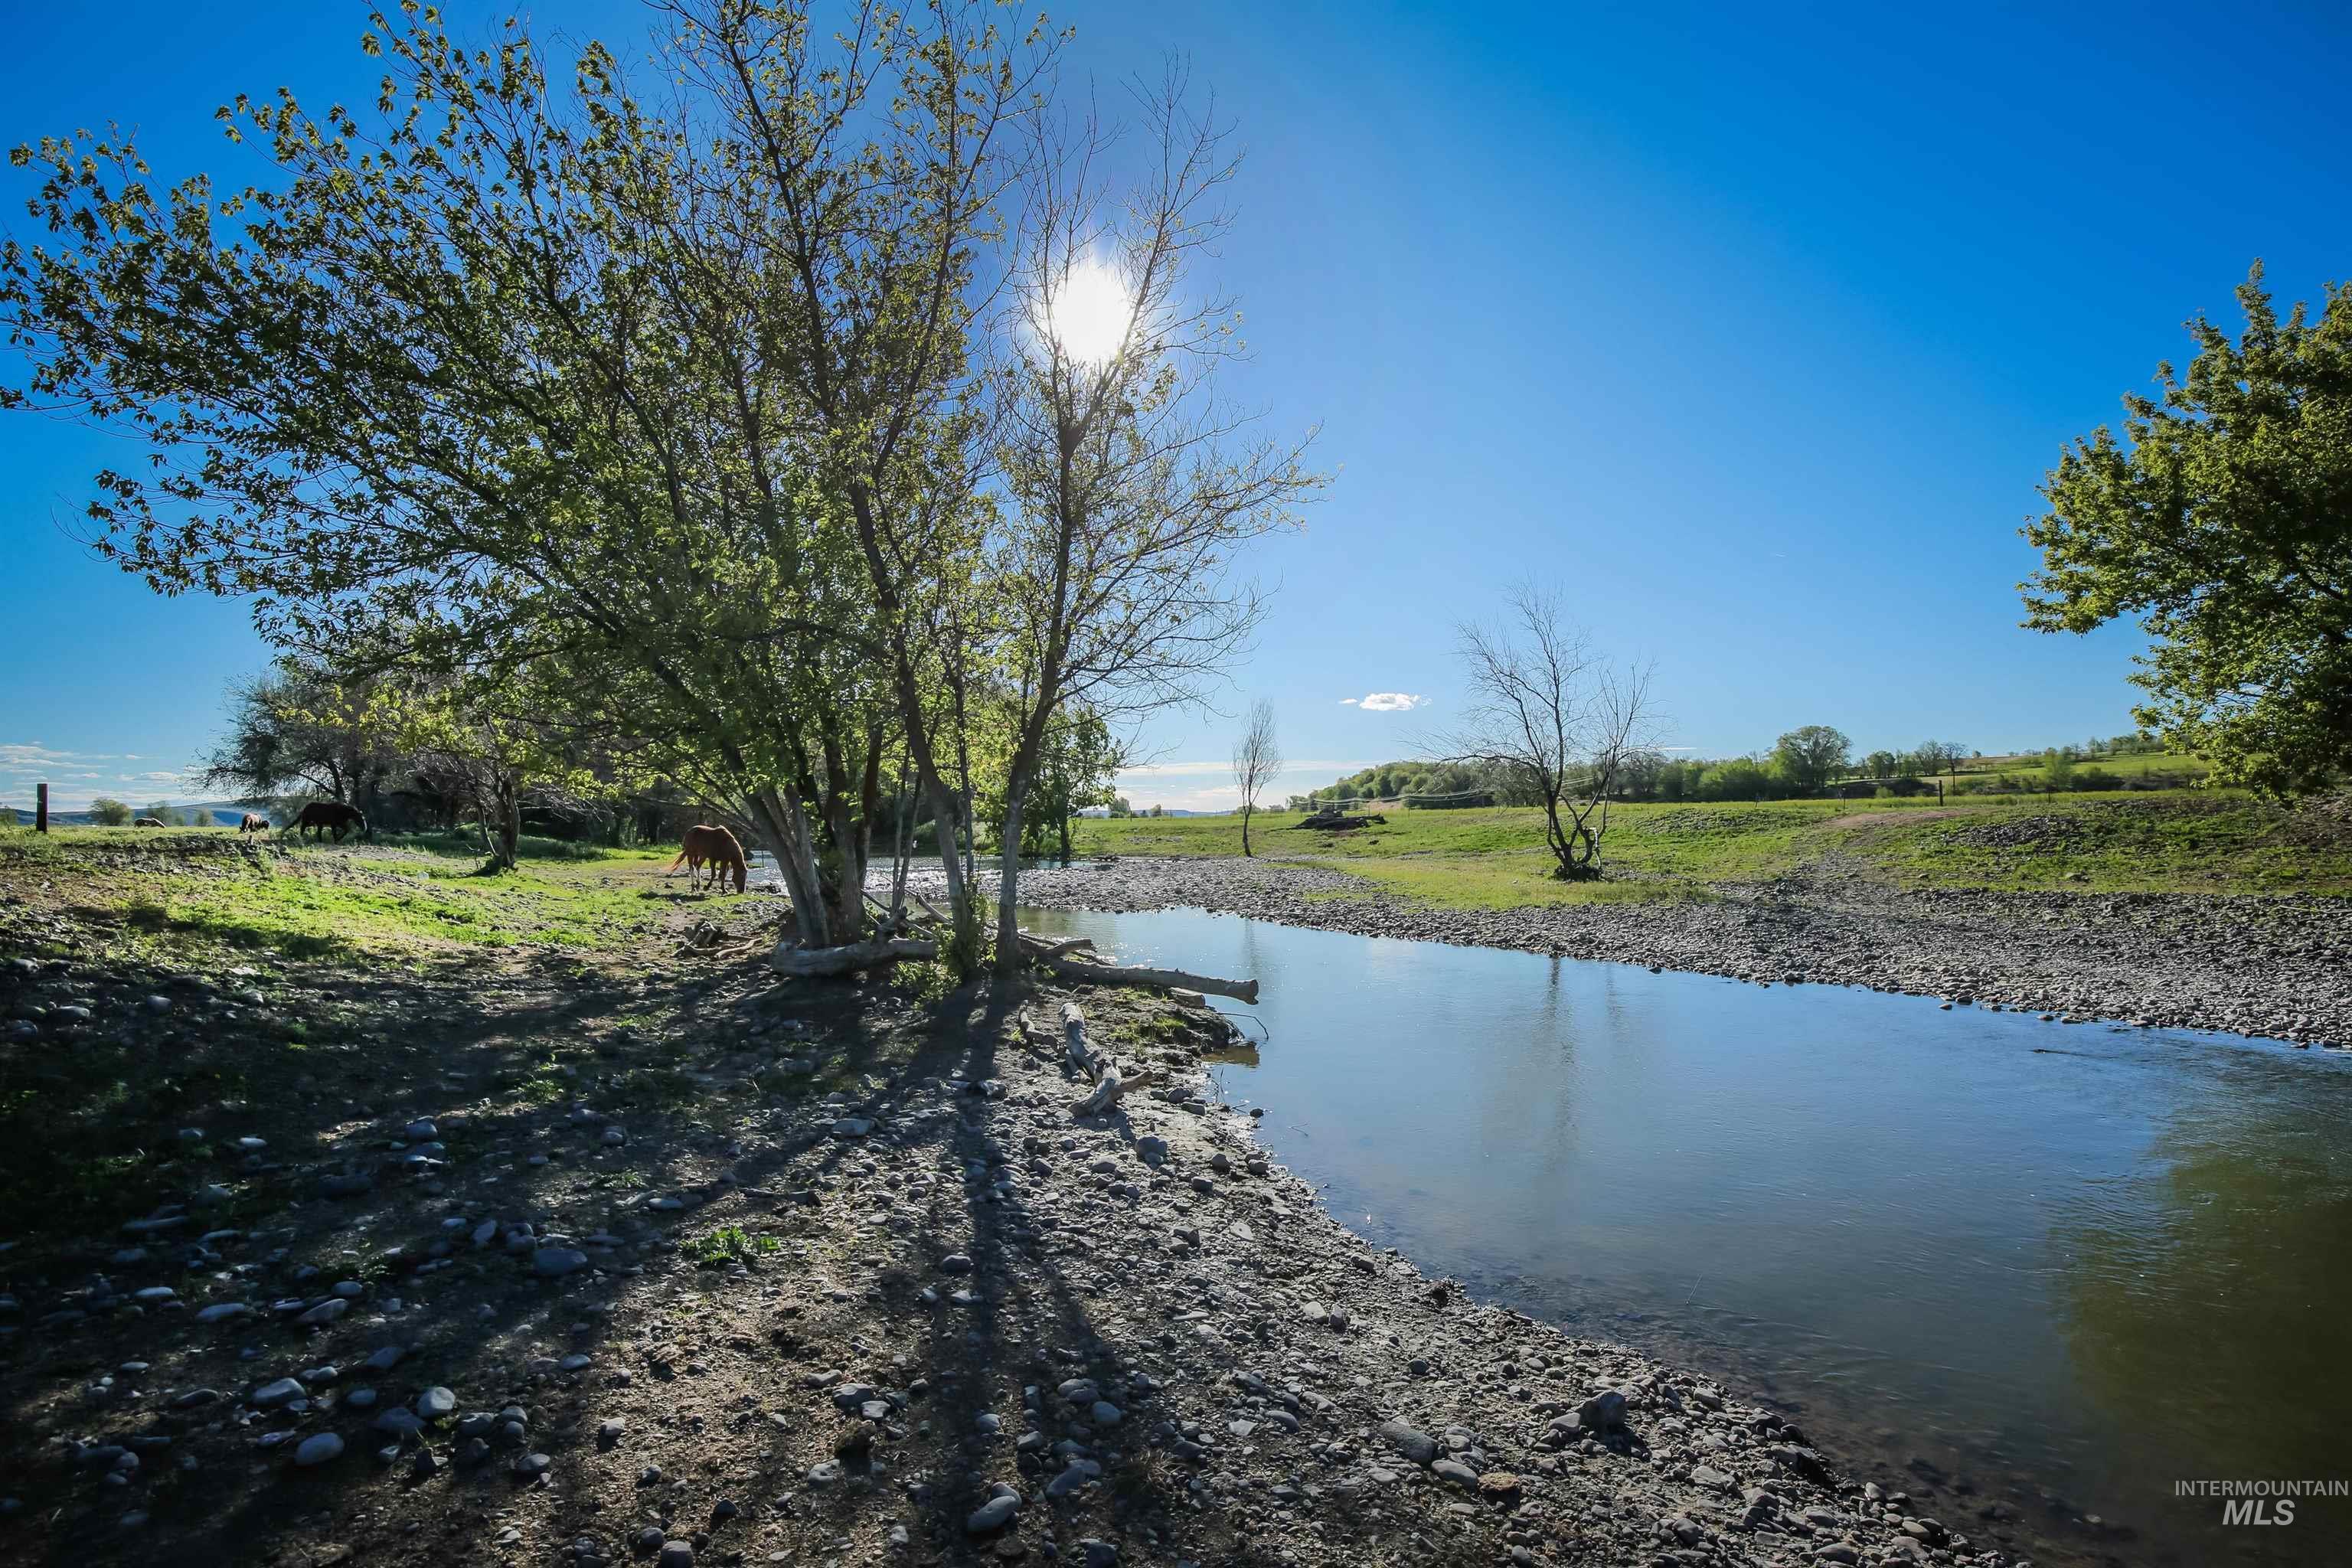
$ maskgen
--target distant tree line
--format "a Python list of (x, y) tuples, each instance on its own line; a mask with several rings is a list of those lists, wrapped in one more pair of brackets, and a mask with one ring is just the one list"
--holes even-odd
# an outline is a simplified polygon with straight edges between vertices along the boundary
[[(1848, 737), (1831, 726), (1807, 725), (1781, 735), (1769, 752), (1718, 759), (1679, 757), (1651, 748), (1628, 754), (1609, 790), (1610, 798), (1628, 802), (1721, 802), (1814, 798), (1829, 794), (1883, 793), (1897, 795), (1933, 792), (1939, 778), (1953, 793), (2020, 793), (2179, 787), (2199, 776), (2187, 770), (2114, 773), (2097, 764), (2105, 759), (2161, 753), (2164, 741), (2144, 731), (2102, 738), (2021, 755), (2011, 770), (1981, 771), (1982, 754), (1961, 742), (1932, 740), (1901, 752), (1883, 748), (1857, 757)], [(1537, 804), (1521, 776), (1501, 766), (1398, 760), (1371, 766), (1317, 790), (1289, 796), (1290, 811), (1379, 801), (1446, 805), (1476, 795), (1480, 804), (1525, 806)]]

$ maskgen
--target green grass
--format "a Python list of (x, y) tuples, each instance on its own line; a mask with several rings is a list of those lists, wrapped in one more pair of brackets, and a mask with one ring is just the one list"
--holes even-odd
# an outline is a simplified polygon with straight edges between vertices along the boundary
[[(1568, 883), (1552, 879), (1538, 811), (1509, 807), (1387, 814), (1387, 822), (1344, 835), (1297, 830), (1297, 814), (1263, 814), (1252, 823), (1256, 852), (1329, 865), (1362, 880), (1364, 889), (1316, 895), (1338, 900), (1381, 891), (1436, 908), (1486, 909), (1711, 895), (1717, 889), (1783, 876), (1827, 858), (1906, 886), (2248, 893), (2287, 890), (2352, 894), (2352, 822), (2322, 805), (2283, 812), (2232, 791), (2118, 791), (2060, 795), (1646, 805), (1612, 807), (1601, 881)], [(1238, 817), (1086, 819), (1077, 827), (1077, 849), (1088, 855), (1223, 856), (1240, 853)]]
[(2322, 807), (2286, 814), (2239, 796), (2211, 792), (2050, 796), (1933, 822), (1879, 847), (1878, 859), (1891, 873), (1927, 882), (2021, 889), (2053, 889), (2093, 891), (2304, 892), (2352, 894), (2352, 821)]
[(781, 1250), (781, 1244), (775, 1237), (765, 1235), (753, 1236), (737, 1226), (730, 1226), (682, 1243), (681, 1251), (690, 1259), (703, 1266), (717, 1266), (731, 1263), (749, 1263), (762, 1256), (772, 1255)]
[[(668, 860), (675, 858), (677, 847), (635, 846), (617, 848), (581, 842), (523, 835), (518, 838), (517, 852), (519, 861), (547, 861)], [(446, 858), (479, 860), (485, 857), (480, 836), (469, 829), (404, 834), (379, 834), (373, 841), (378, 847), (414, 851)]]
[[(2142, 781), (2153, 776), (2168, 783), (2199, 783), (2210, 776), (2210, 767), (2200, 759), (2183, 754), (2147, 752), (2101, 758), (2077, 758), (2074, 767), (2077, 775), (2095, 769), (2115, 781)], [(2020, 788), (2040, 790), (2047, 777), (2041, 752), (2005, 756), (1966, 759), (1958, 764), (1958, 779), (1986, 781), (2001, 774)], [(1946, 774), (1947, 790), (1956, 782)]]
[(379, 861), (306, 874), (163, 877), (139, 913), (142, 922), (211, 936), (237, 945), (269, 948), (303, 958), (363, 954), (450, 944), (500, 948), (527, 942), (581, 947), (601, 946), (650, 928), (646, 912), (635, 893), (544, 874), (530, 866), (500, 878), (478, 878), (440, 864)]

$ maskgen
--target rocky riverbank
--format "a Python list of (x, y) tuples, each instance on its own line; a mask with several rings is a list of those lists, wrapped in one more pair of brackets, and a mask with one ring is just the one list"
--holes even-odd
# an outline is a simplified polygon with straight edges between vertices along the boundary
[(2005, 1563), (2011, 1554), (1922, 1484), (1908, 1495), (1845, 1480), (1794, 1425), (1706, 1380), (1480, 1303), (1349, 1233), (1255, 1143), (1251, 1121), (1206, 1098), (1202, 1058), (1227, 1042), (1215, 1016), (1131, 992), (1087, 992), (1090, 1035), (1142, 1086), (1105, 1116), (1072, 1114), (1086, 1084), (1057, 1049), (1053, 991), (927, 1004), (885, 987), (777, 986), (755, 960), (644, 959), (607, 976), (558, 955), (405, 975), (96, 968), (64, 956), (13, 963), (2, 975), (20, 1069), (111, 1047), (209, 1082), (207, 1061), (296, 1063), (253, 1093), (177, 1090), (172, 1200), (127, 1212), (98, 1190), (55, 1225), (21, 1214), (0, 1252), (1, 1542), (14, 1561), (231, 1563), (864, 1563), (1033, 1561), (1083, 1563)]
[(1765, 984), (1844, 984), (2088, 1022), (2096, 1019), (2241, 1033), (2338, 1048), (2352, 1047), (2352, 902), (2315, 897), (2206, 897), (2169, 894), (2017, 893), (1902, 889), (1829, 863), (1769, 883), (1717, 885), (1705, 896), (1502, 910), (1433, 910), (1407, 903), (1326, 865), (1265, 859), (1127, 858), (1023, 873), (1022, 898), (1034, 905), (1123, 911), (1186, 906), (1355, 934), (1491, 946), (1706, 973)]

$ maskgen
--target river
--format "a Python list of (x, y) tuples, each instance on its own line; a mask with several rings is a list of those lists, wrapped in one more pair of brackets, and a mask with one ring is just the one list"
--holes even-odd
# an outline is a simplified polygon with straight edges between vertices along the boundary
[(1924, 1510), (1978, 1537), (2006, 1531), (2038, 1561), (2265, 1565), (2352, 1562), (2352, 1497), (2303, 1499), (2291, 1527), (2223, 1526), (2219, 1500), (2177, 1496), (2179, 1481), (2352, 1479), (2340, 1428), (2352, 1386), (2352, 1338), (2341, 1331), (2352, 1265), (2352, 1061), (2235, 1037), (2058, 1023), (1855, 989), (1771, 986), (1487, 949), (1356, 937), (1184, 910), (1130, 915), (1033, 910), (1030, 930), (1088, 936), (1119, 958), (1262, 981), (1247, 1029), (1266, 1042), (1212, 1069), (1225, 1099), (1265, 1110), (1260, 1135), (1273, 1155), (1321, 1187), (1332, 1214), (1368, 1237), (1531, 1314), (1706, 1371), (1788, 1412), (1858, 1475), (1924, 1498)]

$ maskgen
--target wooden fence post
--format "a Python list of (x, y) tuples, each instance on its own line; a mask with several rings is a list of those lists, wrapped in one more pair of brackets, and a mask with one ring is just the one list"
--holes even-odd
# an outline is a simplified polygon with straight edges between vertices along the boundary
[(45, 835), (48, 830), (48, 799), (49, 786), (45, 781), (37, 785), (36, 831)]

